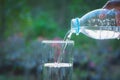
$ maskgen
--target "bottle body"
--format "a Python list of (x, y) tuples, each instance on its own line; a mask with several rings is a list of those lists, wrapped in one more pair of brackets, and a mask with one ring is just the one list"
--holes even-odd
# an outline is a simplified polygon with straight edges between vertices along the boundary
[(120, 26), (118, 26), (116, 22), (116, 17), (115, 19), (116, 15), (116, 10), (114, 9), (109, 10), (107, 9), (96, 9), (98, 10), (94, 10), (90, 12), (83, 16), (84, 17), (72, 19), (71, 24), (71, 30), (72, 32), (77, 34), (78, 35), (80, 33), (86, 34), (85, 35), (95, 39), (111, 39), (118, 38), (118, 37), (120, 33)]

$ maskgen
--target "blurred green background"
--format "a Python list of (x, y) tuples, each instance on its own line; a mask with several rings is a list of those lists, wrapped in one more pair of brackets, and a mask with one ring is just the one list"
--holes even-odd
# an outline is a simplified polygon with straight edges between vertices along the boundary
[[(41, 60), (41, 54), (40, 56), (41, 51), (39, 50), (40, 46), (39, 45), (41, 40), (48, 39), (52, 40), (57, 39), (63, 39), (65, 35), (70, 28), (70, 22), (72, 18), (81, 17), (88, 12), (95, 9), (102, 8), (103, 6), (108, 0), (1, 0), (0, 3), (0, 80), (21, 80), (25, 79), (34, 80), (42, 80), (42, 72), (40, 72), (39, 68), (39, 63), (41, 63), (40, 58)], [(82, 34), (81, 33), (78, 37), (74, 34), (73, 33), (72, 38), (75, 42), (75, 47), (74, 56), (75, 58), (74, 63), (73, 80), (119, 80), (120, 78), (120, 41), (118, 40), (95, 40), (88, 37)], [(40, 76), (36, 76), (39, 75), (35, 72), (39, 72)], [(26, 63), (28, 60), (29, 64), (27, 65)], [(30, 73), (31, 76), (28, 76), (28, 73)], [(34, 67), (29, 67), (29, 66), (33, 66)]]

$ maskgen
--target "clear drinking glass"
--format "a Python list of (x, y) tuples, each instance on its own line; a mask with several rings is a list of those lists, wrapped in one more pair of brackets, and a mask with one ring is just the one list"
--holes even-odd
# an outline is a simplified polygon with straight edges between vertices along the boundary
[(72, 75), (73, 61), (73, 55), (72, 50), (73, 52), (74, 41), (55, 41), (51, 40), (53, 41), (47, 40), (43, 40), (45, 41), (42, 41), (43, 46), (43, 50), (44, 60), (45, 61), (43, 66), (44, 66), (43, 72), (44, 74), (44, 80), (70, 80), (72, 79)]

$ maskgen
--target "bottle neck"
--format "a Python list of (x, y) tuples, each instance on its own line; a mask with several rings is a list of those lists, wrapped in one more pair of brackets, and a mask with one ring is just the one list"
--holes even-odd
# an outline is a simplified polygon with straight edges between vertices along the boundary
[(76, 19), (72, 19), (71, 22), (71, 31), (74, 33), (76, 33), (76, 35), (79, 35), (80, 31), (80, 18), (74, 18)]

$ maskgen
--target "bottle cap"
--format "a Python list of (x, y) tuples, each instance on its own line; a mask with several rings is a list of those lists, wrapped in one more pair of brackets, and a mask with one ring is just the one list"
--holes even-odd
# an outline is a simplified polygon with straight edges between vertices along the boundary
[(77, 18), (74, 18), (76, 19), (72, 19), (71, 22), (71, 31), (74, 33), (76, 33), (76, 35), (79, 35), (80, 31), (80, 21), (79, 20), (81, 19)]

